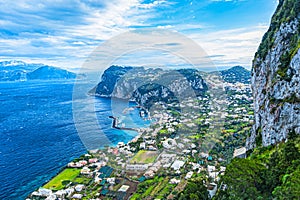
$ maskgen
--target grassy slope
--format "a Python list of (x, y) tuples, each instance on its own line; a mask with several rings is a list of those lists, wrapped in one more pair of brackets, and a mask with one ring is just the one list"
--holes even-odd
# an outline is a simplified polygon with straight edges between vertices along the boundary
[(133, 158), (130, 162), (133, 163), (153, 163), (155, 160), (157, 156), (157, 153), (156, 153), (152, 151), (140, 150)]
[(71, 181), (77, 177), (80, 173), (80, 169), (79, 169), (68, 168), (64, 170), (56, 176), (49, 182), (45, 185), (43, 187), (47, 189), (58, 190), (65, 188), (63, 187), (65, 186), (61, 183), (64, 181)]

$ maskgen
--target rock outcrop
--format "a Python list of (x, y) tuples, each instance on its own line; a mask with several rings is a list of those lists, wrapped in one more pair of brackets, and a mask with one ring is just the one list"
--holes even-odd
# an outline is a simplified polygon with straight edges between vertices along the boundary
[(268, 31), (264, 36), (261, 44), (257, 52), (253, 61), (252, 76), (251, 80), (254, 98), (255, 120), (251, 136), (248, 139), (246, 144), (248, 149), (261, 145), (266, 146), (279, 142), (287, 138), (290, 133), (300, 134), (300, 49), (299, 51), (300, 43), (300, 0), (280, 0), (276, 11), (272, 18), (272, 22)]
[(179, 102), (183, 99), (191, 97), (195, 97), (203, 95), (208, 89), (198, 70), (192, 69), (168, 70), (163, 70), (159, 68), (153, 69), (146, 69), (142, 67), (130, 67), (110, 66), (102, 75), (100, 83), (88, 93), (103, 97), (112, 97), (122, 99), (128, 99), (136, 102), (142, 106), (148, 109), (156, 102), (162, 101), (166, 103)]

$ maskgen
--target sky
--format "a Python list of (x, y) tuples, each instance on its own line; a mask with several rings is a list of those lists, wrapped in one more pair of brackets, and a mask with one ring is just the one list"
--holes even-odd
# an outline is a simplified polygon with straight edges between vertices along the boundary
[[(157, 0), (38, 0), (25, 1), (21, 0), (9, 1), (5, 0), (0, 0), (0, 60), (20, 60), (31, 63), (41, 63), (66, 68), (80, 68), (95, 49), (114, 38), (123, 37), (122, 34), (128, 31), (136, 31), (146, 29), (168, 30), (180, 34), (184, 37), (190, 38), (206, 52), (208, 58), (218, 67), (241, 65), (250, 69), (252, 60), (264, 33), (267, 31), (272, 16), (278, 4), (277, 0)], [(120, 57), (114, 63), (122, 65), (145, 65), (150, 64), (179, 65), (185, 62), (173, 55), (167, 55), (165, 59), (154, 59), (167, 53), (161, 52), (145, 51), (144, 55), (140, 50)], [(153, 60), (157, 60), (156, 64)]]

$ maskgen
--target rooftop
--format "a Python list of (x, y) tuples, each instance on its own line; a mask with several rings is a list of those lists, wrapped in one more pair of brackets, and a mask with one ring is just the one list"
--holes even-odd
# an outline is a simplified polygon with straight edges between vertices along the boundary
[(120, 189), (117, 191), (122, 192), (126, 192), (129, 188), (131, 186), (127, 185), (122, 185)]
[(246, 148), (244, 147), (236, 149), (234, 151), (233, 157), (236, 157), (241, 155), (246, 154)]
[(178, 170), (179, 169), (183, 166), (185, 162), (183, 161), (177, 160), (172, 164), (171, 168), (175, 169), (173, 170)]

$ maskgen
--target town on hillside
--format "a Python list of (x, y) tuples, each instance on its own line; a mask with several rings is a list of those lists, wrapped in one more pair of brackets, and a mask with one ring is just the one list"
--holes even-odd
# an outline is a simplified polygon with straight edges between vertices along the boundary
[[(71, 162), (54, 178), (28, 196), (28, 200), (45, 199), (49, 200), (62, 199), (137, 199), (174, 199), (186, 186), (190, 181), (201, 180), (211, 198), (220, 190), (226, 189), (226, 185), (220, 182), (220, 178), (224, 173), (227, 165), (233, 157), (246, 158), (245, 140), (250, 133), (253, 122), (252, 94), (250, 84), (237, 82), (235, 83), (223, 82), (218, 79), (217, 75), (210, 74), (205, 77), (211, 89), (205, 95), (196, 99), (186, 99), (179, 105), (175, 103), (157, 103), (157, 109), (152, 111), (151, 117), (157, 119), (147, 128), (139, 129), (139, 134), (127, 144), (120, 142), (115, 146), (92, 150)], [(177, 108), (184, 108), (184, 114)]]

